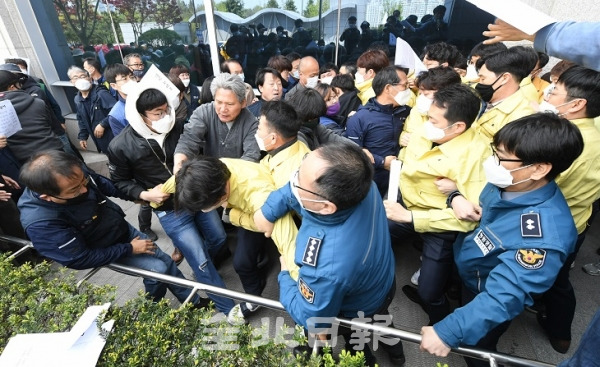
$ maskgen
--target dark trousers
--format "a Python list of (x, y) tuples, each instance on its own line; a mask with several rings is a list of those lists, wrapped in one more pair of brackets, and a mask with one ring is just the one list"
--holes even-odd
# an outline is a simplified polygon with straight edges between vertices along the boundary
[(233, 257), (233, 265), (236, 272), (240, 278), (245, 293), (260, 296), (265, 286), (264, 274), (258, 267), (258, 261), (259, 255), (264, 254), (268, 240), (263, 233), (249, 231), (242, 228), (238, 228), (237, 239), (237, 245)]
[(584, 241), (590, 225), (599, 209), (598, 201), (593, 204), (592, 214), (588, 220), (588, 225), (584, 231), (578, 236), (574, 252), (568, 256), (565, 262), (561, 268), (555, 281), (551, 288), (543, 294), (542, 299), (545, 306), (547, 319), (546, 323), (546, 331), (549, 337), (564, 340), (571, 340), (571, 327), (575, 312), (576, 304), (575, 292), (569, 279), (571, 265), (575, 259)]
[[(374, 315), (383, 316), (389, 315), (388, 308), (395, 296), (396, 284), (395, 279), (390, 290), (386, 296), (385, 300), (379, 309), (372, 315), (365, 316), (365, 318), (373, 318)], [(403, 347), (402, 343), (399, 339), (395, 339), (393, 344), (382, 343), (378, 344), (392, 357), (400, 357), (404, 355)], [(353, 330), (347, 327), (340, 325), (337, 334), (343, 336), (345, 343), (345, 350), (352, 353), (354, 352), (354, 346), (351, 342)], [(375, 364), (375, 357), (368, 345), (364, 345), (363, 353), (365, 354), (366, 365), (370, 366)], [(392, 336), (384, 336), (386, 339), (395, 338)], [(388, 327), (394, 328), (393, 321)]]
[(415, 235), (419, 235), (423, 242), (423, 248), (421, 270), (419, 280), (418, 291), (419, 295), (423, 302), (423, 307), (430, 319), (430, 326), (441, 320), (450, 313), (450, 309), (448, 301), (445, 295), (445, 291), (448, 283), (452, 277), (453, 261), (453, 244), (456, 238), (456, 232), (432, 233), (416, 233), (412, 223), (399, 223), (388, 220), (388, 223), (393, 243), (401, 242)]
[(151, 227), (152, 209), (151, 205), (145, 204), (141, 204), (139, 209), (138, 216), (139, 230), (143, 232), (145, 230)]
[[(506, 331), (510, 325), (511, 321), (507, 321), (500, 324), (486, 334), (474, 347), (484, 349), (490, 351), (497, 351), (497, 344), (500, 338)], [(464, 357), (468, 367), (489, 367), (489, 361), (482, 360)], [(462, 305), (465, 305), (475, 298), (477, 294), (470, 291), (463, 284), (462, 291)]]

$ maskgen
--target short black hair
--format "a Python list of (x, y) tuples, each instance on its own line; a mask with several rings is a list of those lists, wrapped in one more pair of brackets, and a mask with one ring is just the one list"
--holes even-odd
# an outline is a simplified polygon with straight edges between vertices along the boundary
[(481, 58), (485, 58), (490, 55), (498, 52), (505, 51), (509, 48), (503, 43), (485, 44), (481, 42), (474, 46), (469, 55), (469, 59), (474, 56), (478, 56)]
[(3, 61), (6, 63), (10, 63), (25, 67), (27, 69), (28, 69), (28, 65), (26, 61), (24, 59), (18, 58), (8, 58)]
[(517, 83), (520, 83), (523, 78), (527, 76), (530, 72), (526, 57), (522, 53), (509, 49), (508, 50), (499, 52), (480, 59), (476, 62), (478, 71), (484, 64), (486, 68), (497, 76), (504, 73), (510, 73), (515, 79)]
[(144, 114), (148, 111), (161, 106), (167, 103), (167, 99), (164, 93), (157, 89), (151, 88), (143, 91), (139, 96), (136, 102), (136, 108), (139, 114)]
[(537, 51), (539, 66), (539, 68), (543, 68), (547, 65), (549, 61), (549, 57), (546, 53)]
[(342, 66), (346, 68), (349, 73), (354, 77), (357, 71), (357, 67), (356, 62), (352, 61), (348, 61), (342, 64)]
[(454, 84), (437, 90), (434, 96), (433, 102), (437, 107), (447, 109), (443, 117), (451, 124), (460, 121), (464, 121), (469, 129), (479, 113), (481, 101), (472, 88), (460, 83), (458, 84)]
[(355, 90), (355, 84), (354, 79), (351, 75), (347, 74), (338, 74), (332, 79), (331, 86), (334, 87), (339, 88), (344, 92), (350, 92)]
[(302, 58), (302, 57), (299, 53), (295, 52), (291, 52), (284, 56), (291, 62), (292, 62)]
[(263, 86), (265, 81), (265, 75), (268, 74), (272, 74), (277, 77), (283, 82), (283, 79), (281, 75), (276, 69), (270, 67), (266, 67), (258, 70), (256, 74), (255, 83), (257, 87), (259, 86)]
[(215, 100), (211, 91), (211, 84), (215, 77), (213, 76), (208, 76), (204, 81), (201, 89), (200, 96), (200, 104), (210, 103), (211, 102)]
[(117, 64), (108, 65), (105, 70), (104, 73), (105, 80), (110, 83), (116, 83), (116, 77), (120, 75), (121, 76), (128, 76), (133, 75), (133, 72), (126, 66), (120, 63), (115, 63)]
[(328, 143), (319, 147), (316, 151), (320, 158), (327, 162), (328, 166), (320, 176), (314, 181), (318, 192), (337, 206), (337, 211), (351, 208), (359, 204), (367, 195), (372, 184), (373, 174), (374, 171), (373, 166), (369, 159), (359, 146), (349, 141), (345, 142)]
[(456, 46), (443, 42), (437, 42), (426, 46), (423, 52), (423, 57), (426, 55), (428, 59), (436, 61), (441, 64), (447, 62), (449, 67), (454, 67), (460, 55), (460, 53)]
[(582, 98), (586, 100), (585, 113), (586, 111), (586, 117), (593, 118), (600, 116), (600, 72), (586, 68), (582, 66), (573, 66), (560, 75), (557, 83), (563, 84), (567, 93), (567, 101)]
[(494, 147), (502, 145), (507, 152), (513, 154), (523, 161), (523, 165), (542, 163), (551, 163), (552, 168), (545, 178), (550, 181), (563, 171), (570, 167), (574, 160), (581, 154), (584, 145), (582, 136), (579, 130), (574, 124), (563, 118), (551, 113), (536, 113), (513, 121), (506, 125), (494, 135), (493, 142)]
[(231, 176), (231, 172), (225, 164), (217, 158), (208, 156), (200, 156), (193, 159), (184, 161), (183, 165), (176, 175), (176, 188), (174, 200), (176, 210), (195, 212), (208, 209), (218, 203), (221, 198), (226, 194), (226, 189), (227, 183)]
[(224, 73), (230, 73), (231, 75), (231, 72), (229, 68), (229, 64), (233, 63), (237, 63), (238, 64), (243, 68), (241, 63), (238, 60), (234, 59), (227, 59), (229, 60), (225, 60), (221, 65), (221, 72)]
[(514, 46), (509, 49), (518, 53), (523, 57), (524, 63), (524, 67), (528, 70), (528, 74), (532, 72), (535, 68), (538, 62), (538, 55), (536, 51), (532, 47), (518, 46)]
[(384, 90), (385, 86), (389, 84), (396, 84), (401, 82), (400, 78), (397, 73), (397, 70), (395, 66), (388, 66), (379, 71), (375, 76), (372, 83), (372, 88), (376, 96), (381, 95)]
[(85, 60), (84, 58), (84, 63), (86, 62), (91, 66), (95, 68), (99, 73), (100, 71), (101, 73), (102, 69), (101, 65), (98, 59), (94, 58), (86, 58)]
[(284, 101), (267, 101), (262, 104), (260, 114), (264, 116), (270, 128), (272, 128), (285, 139), (289, 139), (297, 136), (299, 130), (302, 125), (295, 110), (291, 105)]
[(416, 79), (415, 83), (417, 87), (426, 90), (438, 90), (444, 87), (452, 85), (461, 83), (461, 77), (453, 68), (449, 67), (441, 66), (429, 69), (420, 73)]
[(333, 70), (337, 74), (339, 73), (339, 69), (336, 64), (331, 62), (327, 62), (321, 67), (319, 71), (319, 75), (320, 75), (329, 71)]
[(295, 109), (299, 119), (303, 123), (313, 120), (325, 115), (327, 111), (327, 107), (324, 99), (319, 92), (311, 88), (307, 88), (292, 95), (289, 102)]
[(0, 70), (0, 92), (2, 92), (7, 91), (9, 87), (18, 83), (22, 83), (23, 79), (23, 77), (22, 77), (16, 73), (12, 73), (12, 72), (4, 70)]
[(54, 150), (35, 153), (22, 168), (19, 177), (19, 181), (31, 190), (39, 194), (43, 194), (53, 196), (59, 195), (61, 191), (57, 181), (57, 176), (72, 178), (76, 177), (77, 168), (83, 171), (83, 164), (78, 158), (71, 154), (61, 151)]

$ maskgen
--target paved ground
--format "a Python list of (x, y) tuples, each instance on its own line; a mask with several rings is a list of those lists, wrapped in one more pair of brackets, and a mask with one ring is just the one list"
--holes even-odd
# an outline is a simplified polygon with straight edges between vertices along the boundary
[[(517, 356), (553, 364), (557, 364), (573, 353), (588, 323), (600, 305), (599, 279), (585, 274), (581, 269), (581, 265), (600, 259), (595, 250), (600, 246), (600, 223), (596, 223), (590, 230), (571, 274), (578, 301), (573, 328), (573, 340), (571, 349), (567, 355), (561, 355), (552, 349), (537, 322), (534, 314), (526, 312), (517, 317), (506, 334), (500, 340), (499, 351)], [(397, 283), (396, 296), (390, 308), (396, 328), (417, 333), (421, 326), (427, 323), (427, 317), (420, 307), (407, 299), (401, 291), (402, 286), (410, 283), (410, 277), (419, 265), (419, 253), (411, 244), (395, 248)], [(117, 302), (121, 304), (130, 298), (135, 297), (143, 286), (140, 278), (123, 275), (109, 270), (102, 270), (92, 278), (92, 282), (99, 284), (111, 283), (118, 287)], [(436, 366), (437, 362), (447, 363), (449, 367), (466, 366), (461, 356), (452, 355), (447, 358), (434, 357), (419, 351), (418, 345), (405, 342), (405, 350), (407, 359), (406, 366)], [(278, 300), (277, 273), (279, 269), (275, 251), (273, 248), (272, 266), (263, 296), (270, 299)], [(238, 277), (228, 259), (219, 271), (228, 287), (233, 290), (243, 291)], [(282, 312), (262, 308), (250, 317), (250, 323), (260, 326), (261, 318), (268, 317), (273, 323), (277, 317), (284, 317), (289, 326), (293, 324), (291, 318)], [(154, 215), (151, 228), (159, 235), (158, 245), (166, 252), (170, 254), (173, 248)], [(107, 173), (105, 159), (102, 155), (89, 153), (84, 156), (89, 165), (98, 172)], [(127, 214), (127, 220), (136, 226), (138, 206), (130, 202), (118, 201)], [(185, 261), (179, 266), (186, 277), (193, 280), (193, 273)], [(376, 353), (380, 366), (392, 366), (384, 353)], [(235, 247), (235, 233), (231, 233), (227, 243), (233, 251)]]

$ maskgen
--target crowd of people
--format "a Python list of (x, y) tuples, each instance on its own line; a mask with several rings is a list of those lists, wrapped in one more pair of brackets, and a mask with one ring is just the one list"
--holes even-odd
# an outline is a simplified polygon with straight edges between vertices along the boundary
[[(561, 354), (569, 351), (576, 299), (568, 273), (592, 221), (600, 191), (600, 161), (597, 154), (600, 132), (593, 121), (600, 116), (600, 73), (592, 58), (572, 57), (583, 65), (562, 60), (545, 76), (540, 75), (549, 58), (543, 51), (560, 49), (546, 30), (544, 43), (535, 38), (536, 48), (481, 42), (464, 57), (457, 48), (436, 38), (427, 39), (420, 57), (427, 70), (419, 73), (395, 63), (388, 44), (363, 45), (354, 31), (341, 34), (352, 57), (338, 66), (310, 50), (311, 37), (300, 22), (292, 37), (264, 35), (266, 28), (260, 25), (251, 32), (233, 24), (219, 75), (211, 76), (193, 57), (203, 46), (182, 53), (173, 49), (172, 64), (166, 62), (165, 50), (153, 67), (145, 54), (159, 51), (126, 52), (122, 62), (111, 62), (110, 52), (87, 55), (66, 71), (77, 92), (74, 100), (79, 128), (76, 145), (66, 137), (63, 117), (42, 81), (29, 74), (24, 60), (10, 59), (0, 66), (0, 100), (12, 103), (22, 129), (9, 136), (0, 136), (0, 199), (3, 233), (29, 238), (39, 254), (73, 269), (93, 268), (115, 262), (183, 278), (177, 266), (185, 258), (200, 283), (227, 288), (217, 269), (230, 255), (245, 292), (260, 297), (266, 284), (268, 246), (275, 246), (281, 255), (280, 300), (295, 322), (318, 339), (327, 339), (328, 318), (387, 316), (399, 281), (404, 295), (421, 306), (430, 320), (422, 329), (421, 349), (444, 357), (451, 349), (465, 344), (493, 351), (512, 319), (528, 307), (534, 309), (552, 347)], [(208, 298), (193, 296), (194, 307), (206, 307), (211, 300), (232, 324), (247, 320), (260, 306), (208, 293)], [(434, 31), (442, 38), (444, 9), (437, 7), (431, 20), (420, 25), (388, 18), (387, 30), (391, 38)], [(415, 243), (422, 247), (421, 265), (410, 279), (396, 279), (394, 254)], [(109, 178), (87, 168), (77, 149), (86, 150), (90, 141), (109, 159)], [(188, 298), (190, 290), (146, 278), (143, 283), (149, 296), (158, 301), (169, 288), (181, 302)], [(177, 250), (170, 256), (155, 245), (157, 235), (151, 230), (152, 212)], [(140, 203), (137, 229), (125, 220), (123, 211), (109, 196)], [(261, 41), (266, 57), (253, 70), (245, 43)], [(395, 365), (406, 362), (401, 342), (397, 340), (384, 348)], [(236, 229), (237, 245), (232, 255), (226, 243), (228, 226)], [(403, 162), (399, 177), (389, 177), (396, 160)], [(459, 289), (459, 308), (451, 309), (449, 299)], [(339, 329), (351, 351), (351, 329)], [(374, 366), (375, 356), (365, 347), (366, 364)], [(598, 276), (597, 263), (585, 266), (586, 272)], [(299, 52), (271, 52), (291, 45)], [(501, 41), (502, 29), (490, 28), (493, 36)], [(467, 359), (468, 366), (489, 365), (482, 361)], [(356, 26), (356, 17), (349, 17), (350, 31)], [(261, 94), (255, 97), (249, 79)]]

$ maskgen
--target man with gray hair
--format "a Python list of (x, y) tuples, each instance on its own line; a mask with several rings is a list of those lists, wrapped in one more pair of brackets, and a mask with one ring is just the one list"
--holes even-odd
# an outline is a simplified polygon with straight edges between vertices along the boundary
[(250, 113), (246, 107), (246, 92), (244, 83), (236, 76), (225, 72), (215, 77), (211, 85), (211, 91), (214, 98), (213, 102), (199, 106), (193, 113), (185, 127), (176, 149), (174, 159), (174, 174), (178, 171), (183, 161), (201, 154), (218, 158), (239, 158), (251, 161), (258, 162), (260, 155), (259, 147), (254, 136), (257, 130), (258, 122), (256, 117)]

